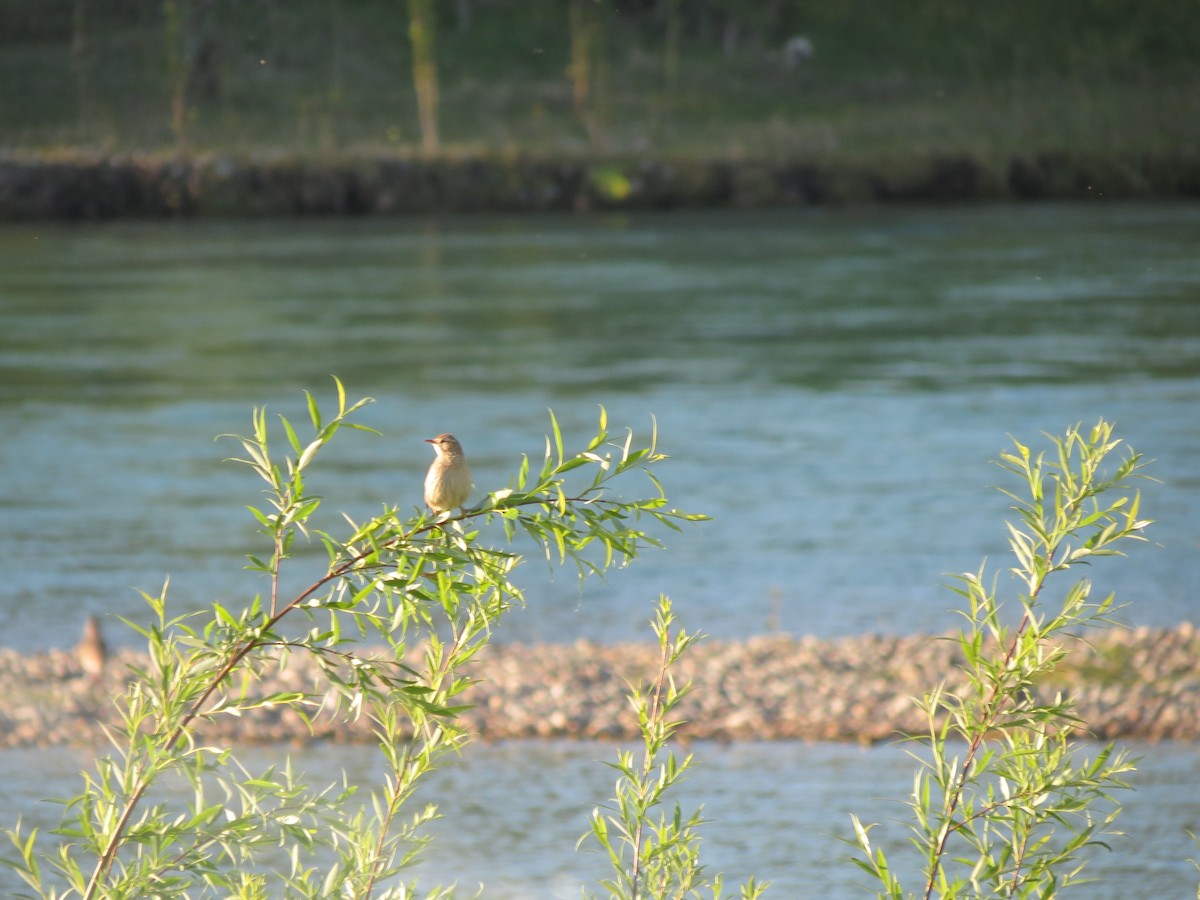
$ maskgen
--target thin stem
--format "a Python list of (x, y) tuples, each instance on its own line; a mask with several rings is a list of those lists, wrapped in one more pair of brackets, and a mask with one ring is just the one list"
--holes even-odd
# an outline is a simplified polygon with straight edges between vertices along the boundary
[(100, 879), (106, 875), (114, 860), (118, 844), (128, 825), (129, 820), (149, 785), (149, 781), (145, 779), (145, 771), (139, 763), (139, 771), (135, 779), (137, 786), (126, 802), (112, 835), (102, 854), (90, 878), (83, 898), (93, 898), (99, 886)]
[[(389, 797), (385, 816), (380, 824), (377, 843), (373, 851), (369, 873), (363, 895), (364, 900), (371, 897), (382, 863), (384, 846), (393, 821), (403, 801), (399, 772), (397, 774), (394, 789)], [(402, 771), (407, 768), (412, 752), (414, 744), (410, 743), (404, 749), (398, 769)]]
[[(932, 856), (931, 865), (924, 896), (927, 900), (931, 897), (950, 834), (957, 830), (953, 818), (963, 795), (976, 756), (999, 709), (1002, 685), (1000, 681), (995, 681), (985, 704), (986, 712), (980, 725), (970, 740), (967, 754), (949, 798), (940, 835)], [(1026, 610), (1005, 655), (1003, 670), (1007, 670), (1021, 638), (1030, 621), (1029, 614)]]
[(271, 585), (271, 615), (274, 616), (277, 610), (280, 571), (281, 567), (283, 548), (283, 539), (281, 530), (276, 530), (274, 537), (274, 551), (270, 575)]
[[(382, 865), (385, 845), (392, 824), (404, 798), (404, 792), (401, 787), (401, 780), (411, 758), (415, 743), (409, 743), (405, 747), (399, 766), (395, 767), (395, 788), (389, 797), (385, 815), (380, 822), (376, 844), (372, 855), (369, 875), (363, 896), (364, 900), (372, 895), (379, 871)], [(468, 626), (456, 631), (454, 640), (449, 648), (449, 652), (443, 655), (442, 662), (437, 671), (430, 673), (431, 685), (440, 685), (449, 673), (451, 664), (467, 641), (470, 630)], [(427, 747), (431, 739), (427, 735), (425, 739)], [(423, 723), (424, 728), (428, 729), (428, 720)]]
[[(662, 691), (670, 663), (670, 653), (665, 633), (662, 640), (660, 663), (654, 686), (648, 698), (646, 711), (648, 728), (654, 728), (659, 715)], [(638, 816), (633, 843), (631, 900), (638, 900), (639, 883), (641, 874), (641, 856), (646, 818), (644, 812)], [(658, 737), (656, 731), (651, 731), (643, 763), (642, 787), (643, 791), (651, 776)]]
[(1011, 889), (1014, 895), (1021, 878), (1021, 867), (1025, 860), (1031, 835), (1028, 831), (1021, 840), (1019, 852), (1015, 854), (1013, 872), (1011, 882)]

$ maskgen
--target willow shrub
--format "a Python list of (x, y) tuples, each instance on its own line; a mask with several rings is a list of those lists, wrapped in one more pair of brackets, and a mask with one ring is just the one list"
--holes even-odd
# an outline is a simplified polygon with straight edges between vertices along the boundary
[[(852, 818), (860, 855), (854, 861), (879, 883), (879, 897), (1052, 897), (1082, 878), (1089, 848), (1100, 845), (1121, 808), (1110, 793), (1125, 786), (1122, 776), (1134, 767), (1111, 743), (1091, 754), (1071, 736), (1081, 724), (1069, 697), (1047, 696), (1038, 687), (1089, 630), (1110, 624), (1114, 596), (1094, 600), (1089, 579), (1079, 578), (1055, 594), (1046, 590), (1067, 572), (1097, 557), (1116, 555), (1150, 523), (1139, 514), (1139, 494), (1129, 484), (1142, 468), (1141, 456), (1123, 447), (1104, 420), (1085, 433), (1078, 426), (1051, 440), (1051, 452), (1035, 454), (1019, 441), (998, 462), (1021, 486), (1005, 493), (1015, 502), (1016, 521), (1008, 523), (1016, 595), (1005, 604), (983, 572), (960, 576), (957, 592), (966, 600), (966, 624), (957, 637), (968, 686), (958, 693), (937, 685), (921, 701), (930, 728), (913, 754), (918, 763), (909, 804), (910, 841), (921, 871), (919, 892), (905, 892), (896, 860), (871, 840), (871, 828)], [(909, 856), (903, 867), (917, 869)]]
[[(715, 900), (722, 898), (723, 877), (719, 874), (710, 877), (700, 862), (700, 827), (704, 822), (700, 808), (686, 816), (678, 802), (668, 803), (668, 797), (693, 766), (694, 756), (689, 753), (681, 759), (669, 745), (684, 721), (670, 718), (691, 689), (691, 684), (677, 684), (670, 670), (701, 636), (676, 628), (670, 602), (665, 596), (661, 597), (652, 624), (661, 656), (650, 683), (633, 687), (627, 697), (638, 720), (642, 746), (640, 755), (631, 750), (618, 750), (617, 762), (609, 764), (618, 774), (613, 797), (607, 806), (593, 810), (590, 830), (581, 838), (577, 847), (593, 840), (608, 857), (614, 875), (601, 883), (606, 895), (616, 900), (703, 897), (705, 892)], [(739, 897), (746, 900), (762, 896), (768, 886), (751, 878), (739, 888)]]
[[(19, 856), (8, 860), (38, 897), (414, 897), (403, 871), (417, 858), (436, 807), (411, 803), (415, 785), (443, 758), (470, 737), (456, 718), (471, 680), (463, 667), (489, 640), (500, 619), (524, 598), (513, 576), (523, 559), (512, 546), (526, 540), (553, 561), (576, 564), (582, 577), (625, 565), (658, 540), (647, 527), (671, 527), (705, 518), (671, 509), (652, 470), (664, 459), (654, 441), (635, 446), (633, 432), (611, 436), (603, 411), (595, 434), (580, 451), (568, 455), (555, 419), (539, 471), (524, 459), (507, 488), (487, 494), (477, 507), (454, 514), (406, 516), (396, 506), (365, 522), (346, 521), (339, 534), (315, 529), (311, 521), (323, 500), (310, 492), (307, 478), (322, 450), (344, 428), (370, 430), (350, 420), (368, 400), (350, 403), (336, 378), (336, 413), (327, 417), (307, 392), (311, 437), (282, 416), (283, 453), (275, 446), (265, 409), (254, 410), (252, 435), (238, 437), (242, 463), (265, 483), (265, 501), (252, 509), (267, 550), (249, 561), (264, 577), (268, 590), (243, 605), (215, 604), (210, 612), (179, 616), (169, 613), (166, 595), (147, 596), (152, 624), (138, 628), (149, 644), (149, 663), (116, 701), (122, 722), (110, 734), (114, 751), (98, 760), (78, 795), (64, 801), (64, 820), (50, 849), (36, 830), (9, 832)], [(346, 783), (316, 789), (298, 781), (287, 763), (249, 773), (227, 748), (206, 742), (204, 724), (224, 716), (250, 717), (262, 707), (286, 707), (304, 717), (334, 716), (347, 722), (369, 716), (387, 771), (366, 802)], [(285, 665), (292, 654), (315, 662), (318, 679), (308, 690), (273, 694), (261, 688), (263, 676)], [(328, 555), (305, 588), (288, 595), (282, 586), (297, 583), (292, 569), (311, 564), (312, 557), (293, 557), (298, 539), (318, 540)], [(616, 484), (636, 491), (632, 500), (617, 493)], [(425, 896), (448, 896), (437, 888)]]

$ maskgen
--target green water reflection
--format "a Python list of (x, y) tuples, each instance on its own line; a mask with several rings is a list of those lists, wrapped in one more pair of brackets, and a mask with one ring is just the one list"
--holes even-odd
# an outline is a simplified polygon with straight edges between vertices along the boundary
[(1080, 205), (650, 216), (144, 223), (0, 228), (0, 408), (6, 437), (0, 452), (0, 543), (19, 564), (0, 587), (0, 643), (68, 645), (84, 613), (142, 615), (133, 587), (156, 590), (166, 574), (185, 607), (248, 595), (260, 587), (239, 569), (254, 533), (243, 507), (258, 489), (220, 460), (233, 448), (212, 443), (213, 434), (244, 431), (253, 405), (302, 416), (301, 390), (327, 391), (330, 373), (378, 401), (364, 416), (387, 437), (349, 439), (329, 456), (322, 489), (330, 509), (362, 514), (390, 502), (416, 503), (430, 435), (451, 429), (463, 439), (482, 490), (504, 486), (522, 452), (539, 457), (551, 405), (570, 435), (586, 439), (602, 402), (612, 421), (645, 429), (654, 414), (672, 462), (663, 474), (674, 502), (716, 517), (632, 569), (581, 593), (572, 580), (532, 572), (531, 610), (514, 618), (502, 638), (617, 640), (640, 635), (653, 596), (670, 592), (695, 627), (726, 637), (776, 626), (795, 632), (942, 630), (950, 625), (942, 576), (1006, 553), (991, 459), (1008, 441), (1107, 415), (1133, 444), (1155, 458), (1161, 486), (1147, 485), (1146, 508), (1158, 521), (1158, 546), (1111, 570), (1114, 588), (1131, 590), (1131, 620), (1167, 625), (1192, 615), (1198, 584), (1200, 390), (1200, 207), (1180, 205)]

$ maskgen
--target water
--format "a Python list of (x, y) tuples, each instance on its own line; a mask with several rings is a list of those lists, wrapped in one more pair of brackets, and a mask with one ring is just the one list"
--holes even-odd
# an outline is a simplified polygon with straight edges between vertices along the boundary
[[(1099, 590), (1116, 590), (1131, 624), (1168, 625), (1196, 618), (1200, 535), (1200, 207), (1079, 205), (657, 216), (477, 218), (430, 221), (351, 221), (8, 226), (0, 230), (0, 541), (8, 562), (0, 587), (0, 644), (32, 649), (73, 644), (87, 612), (102, 614), (114, 643), (125, 639), (112, 616), (144, 617), (135, 588), (156, 592), (168, 574), (176, 610), (237, 602), (265, 586), (241, 567), (245, 552), (263, 552), (244, 506), (260, 496), (252, 474), (222, 460), (238, 448), (213, 436), (246, 430), (255, 404), (304, 420), (303, 388), (329, 401), (331, 373), (343, 378), (351, 395), (377, 398), (361, 418), (385, 436), (346, 435), (313, 477), (332, 526), (340, 509), (360, 517), (394, 501), (415, 506), (431, 451), (420, 440), (450, 429), (462, 440), (481, 488), (504, 486), (523, 452), (539, 460), (552, 406), (572, 444), (590, 438), (599, 403), (613, 422), (645, 433), (656, 416), (663, 449), (674, 457), (659, 473), (675, 505), (715, 516), (599, 585), (528, 566), (529, 604), (499, 629), (498, 640), (643, 639), (654, 596), (670, 593), (685, 625), (725, 639), (778, 628), (796, 634), (941, 631), (956, 625), (945, 573), (1006, 567), (1001, 470), (987, 464), (1015, 435), (1029, 443), (1076, 422), (1115, 419), (1120, 435), (1155, 460), (1142, 507), (1156, 521), (1149, 544), (1092, 570)], [(802, 809), (827, 807), (829, 794), (753, 792), (730, 786), (786, 780), (901, 796), (909, 775), (874, 783), (856, 748), (760, 747), (748, 775), (727, 758), (751, 750), (712, 748), (712, 777), (734, 800), (731, 860), (772, 861), (746, 833), (745, 820), (772, 822), (782, 861), (834, 826), (786, 827)], [(1111, 859), (1134, 869), (1159, 846), (1185, 871), (1158, 894), (1190, 896), (1181, 829), (1197, 825), (1178, 803), (1143, 819), (1142, 837)], [(1194, 785), (1195, 750), (1147, 748), (1149, 775)], [(494, 782), (512, 806), (529, 778), (501, 748), (475, 748), (477, 765), (505, 773)], [(51, 756), (0, 754), (10, 771), (38, 774), (43, 792), (63, 793)], [(508, 871), (485, 859), (477, 871), (534, 884), (545, 860), (537, 855)], [(300, 557), (292, 584), (303, 582), (321, 556)], [(566, 751), (554, 765), (575, 772)], [(530, 802), (532, 819), (552, 802)], [(463, 783), (469, 796), (490, 780)]]
[[(773, 882), (769, 897), (850, 900), (874, 895), (867, 877), (850, 863), (851, 813), (879, 826), (872, 834), (905, 876), (917, 872), (902, 824), (902, 802), (911, 788), (913, 764), (902, 748), (790, 743), (717, 745), (703, 742), (689, 748), (699, 763), (675, 795), (687, 815), (703, 804), (702, 858), (710, 873), (723, 872), (729, 888), (751, 876)], [(423, 890), (456, 882), (467, 897), (482, 883), (487, 900), (566, 900), (580, 897), (581, 884), (594, 888), (611, 873), (593, 841), (574, 850), (594, 808), (611, 796), (615, 774), (601, 763), (615, 761), (616, 747), (601, 744), (515, 741), (496, 745), (471, 745), (461, 761), (432, 775), (426, 796), (436, 797), (444, 817), (429, 826), (434, 839), (414, 874)], [(1127, 749), (1143, 758), (1142, 770), (1129, 778), (1134, 790), (1115, 792), (1125, 808), (1107, 841), (1113, 850), (1091, 854), (1087, 872), (1097, 881), (1073, 892), (1090, 900), (1194, 896), (1200, 874), (1190, 862), (1200, 851), (1184, 830), (1200, 831), (1200, 810), (1193, 786), (1200, 781), (1200, 757), (1192, 744), (1133, 745)], [(28, 772), (34, 768), (55, 784), (74, 784), (73, 773), (89, 764), (85, 755), (69, 749), (0, 752), (0, 794), (28, 826), (53, 827), (57, 809), (38, 800), (46, 795), (46, 784), (29, 781)], [(376, 753), (365, 747), (321, 745), (304, 751), (297, 768), (319, 786), (337, 780), (334, 773), (344, 768), (353, 782), (368, 784), (380, 774)], [(281, 762), (278, 749), (250, 748), (238, 755), (253, 772)], [(0, 889), (17, 885), (0, 869)], [(904, 877), (910, 892), (919, 890), (919, 878)]]
[(304, 420), (302, 389), (330, 400), (330, 373), (377, 401), (362, 418), (386, 435), (341, 437), (314, 483), (330, 513), (372, 514), (385, 503), (416, 504), (431, 452), (421, 439), (451, 429), (463, 441), (481, 488), (504, 486), (524, 451), (539, 460), (552, 406), (575, 445), (591, 436), (599, 403), (615, 423), (646, 432), (654, 415), (671, 461), (660, 474), (674, 503), (716, 518), (582, 594), (569, 574), (548, 582), (530, 566), (531, 605), (502, 628), (501, 639), (618, 640), (642, 636), (651, 601), (665, 590), (691, 626), (725, 638), (758, 633), (769, 627), (824, 636), (871, 631), (941, 631), (953, 623), (944, 574), (976, 569), (984, 555), (1004, 567), (1002, 474), (988, 463), (1009, 441), (1108, 416), (1130, 442), (1156, 460), (1143, 505), (1157, 521), (1153, 545), (1095, 573), (1130, 603), (1129, 621), (1158, 625), (1193, 618), (1200, 575), (1200, 478), (1194, 449), (1200, 441), (1200, 209), (1180, 206), (1058, 206), (687, 217), (474, 219), (414, 223), (369, 221), (142, 224), (0, 229), (0, 402), (0, 538), (11, 564), (0, 586), (0, 642), (31, 648), (71, 644), (84, 614), (143, 616), (136, 588), (156, 592), (167, 575), (181, 609), (243, 598), (264, 586), (241, 569), (242, 553), (263, 551), (244, 506), (259, 497), (254, 475), (222, 460), (238, 448), (215, 434), (247, 431), (254, 404)]

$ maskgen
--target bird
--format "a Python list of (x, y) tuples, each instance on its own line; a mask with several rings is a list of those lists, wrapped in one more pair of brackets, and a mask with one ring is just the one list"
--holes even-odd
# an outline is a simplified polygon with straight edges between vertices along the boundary
[(96, 681), (102, 676), (107, 657), (107, 648), (101, 632), (97, 618), (93, 615), (86, 618), (83, 636), (75, 649), (80, 668), (89, 680)]
[(424, 440), (433, 446), (436, 456), (427, 473), (424, 484), (424, 497), (426, 505), (436, 513), (440, 513), (464, 506), (472, 487), (472, 474), (466, 462), (462, 447), (458, 440), (451, 433), (441, 433), (437, 437)]

